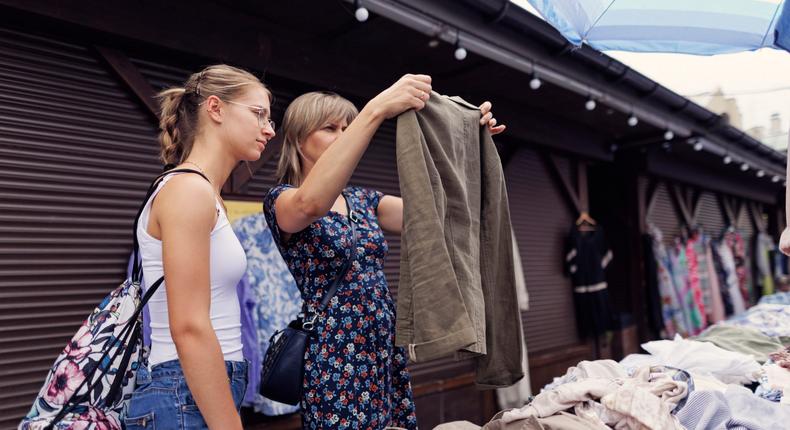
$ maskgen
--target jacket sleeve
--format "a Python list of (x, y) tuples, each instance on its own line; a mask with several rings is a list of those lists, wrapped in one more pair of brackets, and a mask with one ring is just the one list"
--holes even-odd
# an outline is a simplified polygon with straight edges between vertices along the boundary
[(598, 244), (600, 251), (600, 255), (602, 256), (601, 263), (601, 267), (606, 269), (612, 260), (613, 258), (613, 252), (609, 247), (606, 238), (605, 234), (601, 227), (599, 227), (598, 238)]
[(569, 234), (566, 238), (564, 250), (563, 271), (566, 276), (572, 276), (577, 272), (578, 268), (577, 263), (578, 255), (578, 251), (575, 245), (575, 241), (573, 239), (573, 235)]

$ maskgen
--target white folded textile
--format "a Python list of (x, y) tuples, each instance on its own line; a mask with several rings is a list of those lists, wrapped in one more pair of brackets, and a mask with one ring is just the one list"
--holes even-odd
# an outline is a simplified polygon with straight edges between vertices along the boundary
[(759, 375), (761, 365), (749, 355), (725, 350), (709, 342), (702, 342), (693, 340), (683, 339), (679, 334), (672, 340), (664, 340), (648, 342), (640, 346), (650, 354), (632, 354), (623, 359), (620, 364), (627, 368), (649, 365), (665, 365), (685, 370), (692, 374), (707, 375), (711, 376), (726, 384), (746, 384), (756, 381)]

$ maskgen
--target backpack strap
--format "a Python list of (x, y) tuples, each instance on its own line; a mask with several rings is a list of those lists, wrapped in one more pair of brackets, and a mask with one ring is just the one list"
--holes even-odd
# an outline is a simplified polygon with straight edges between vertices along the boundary
[(174, 169), (165, 172), (158, 176), (153, 182), (149, 188), (145, 196), (134, 220), (133, 231), (133, 258), (132, 283), (140, 283), (143, 276), (142, 264), (140, 256), (139, 243), (137, 236), (138, 227), (140, 218), (145, 208), (155, 191), (167, 176), (176, 173), (193, 173), (203, 177), (206, 181), (210, 182), (208, 178), (202, 173), (196, 170), (190, 169)]

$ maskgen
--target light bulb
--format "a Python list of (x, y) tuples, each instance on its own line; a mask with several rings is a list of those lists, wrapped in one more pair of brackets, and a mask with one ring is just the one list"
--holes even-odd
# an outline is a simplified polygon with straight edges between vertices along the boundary
[(540, 88), (542, 84), (541, 80), (539, 78), (535, 77), (534, 77), (530, 80), (529, 84), (530, 88), (534, 90), (536, 90)]
[(629, 126), (633, 127), (637, 125), (638, 123), (638, 119), (635, 115), (631, 115), (628, 119), (627, 122)]
[(362, 7), (358, 7), (355, 12), (355, 18), (360, 22), (365, 22), (369, 17), (369, 12), (366, 8)]
[(664, 139), (668, 141), (673, 139), (674, 138), (674, 134), (671, 130), (667, 130), (664, 134)]
[(467, 52), (465, 48), (458, 46), (454, 52), (454, 58), (460, 61), (464, 60), (467, 56)]
[(593, 99), (591, 98), (587, 100), (585, 104), (585, 109), (589, 111), (591, 111), (595, 109), (596, 107), (596, 101)]

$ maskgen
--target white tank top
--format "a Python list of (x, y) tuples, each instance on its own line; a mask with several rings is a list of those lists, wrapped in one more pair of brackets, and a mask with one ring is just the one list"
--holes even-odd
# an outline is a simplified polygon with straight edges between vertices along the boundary
[[(217, 201), (218, 220), (210, 234), (210, 258), (209, 262), (211, 299), (210, 306), (210, 319), (226, 361), (243, 361), (241, 334), (240, 309), (237, 292), (237, 285), (246, 270), (247, 261), (245, 253), (233, 231), (219, 201)], [(171, 336), (169, 324), (166, 292), (167, 284), (163, 282), (148, 303), (151, 325), (151, 349), (149, 359), (150, 366), (179, 358)], [(149, 234), (147, 229), (152, 201), (171, 177), (181, 173), (175, 173), (166, 177), (152, 195), (141, 214), (137, 231), (144, 277), (145, 290), (163, 275), (162, 250), (162, 242)]]

